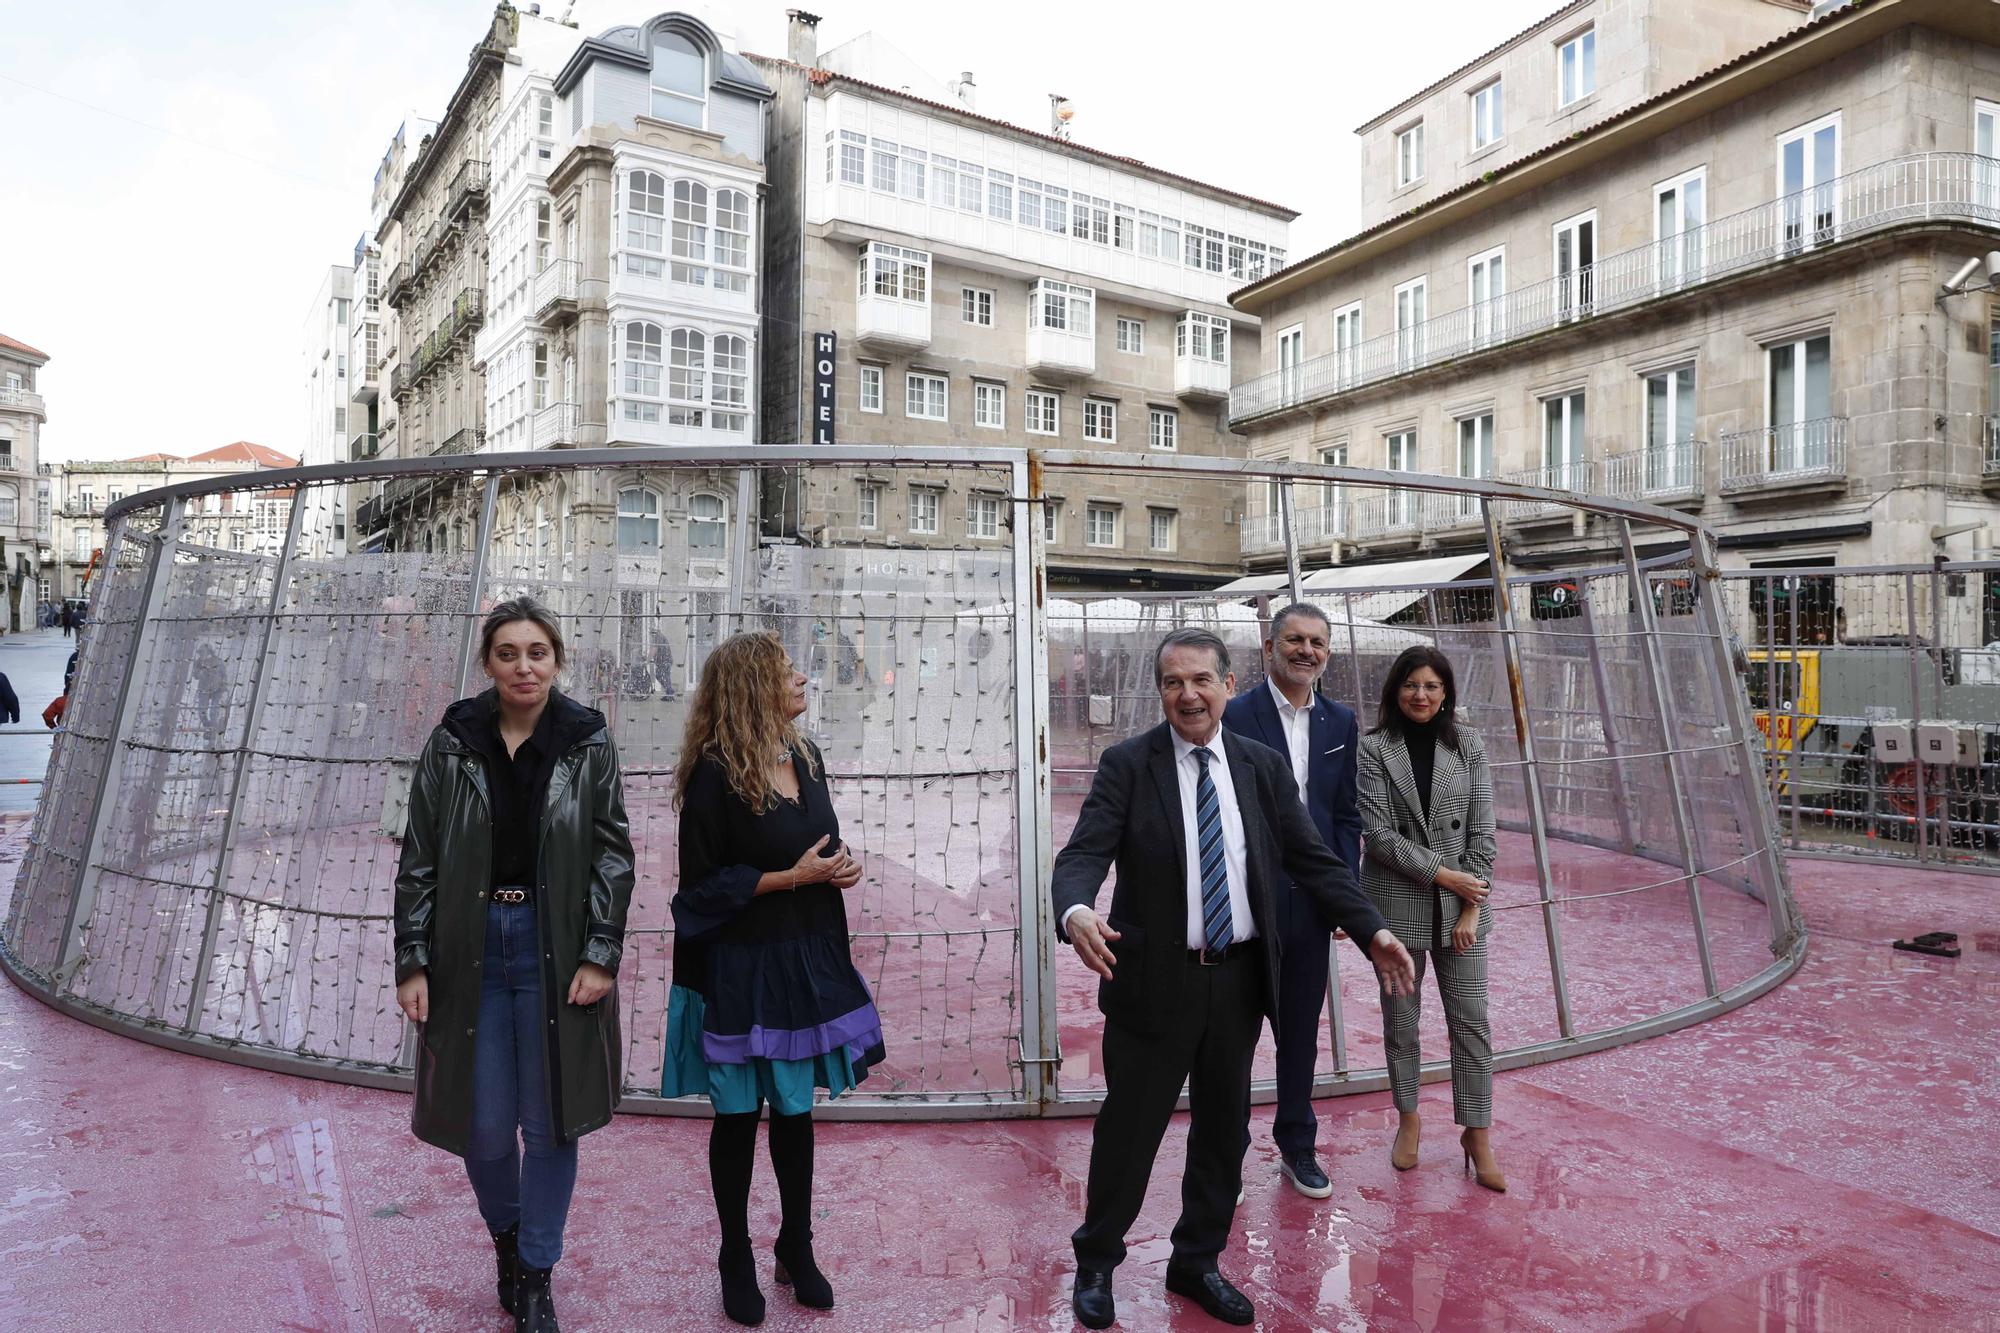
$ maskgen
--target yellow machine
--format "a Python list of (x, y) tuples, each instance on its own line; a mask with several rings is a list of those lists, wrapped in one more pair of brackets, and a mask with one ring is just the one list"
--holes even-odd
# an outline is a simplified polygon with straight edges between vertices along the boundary
[(1746, 654), (1749, 664), (1749, 693), (1757, 727), (1765, 736), (1768, 749), (1778, 760), (1779, 792), (1788, 792), (1792, 776), (1790, 760), (1820, 721), (1820, 652), (1816, 649), (1782, 650), (1750, 649)]

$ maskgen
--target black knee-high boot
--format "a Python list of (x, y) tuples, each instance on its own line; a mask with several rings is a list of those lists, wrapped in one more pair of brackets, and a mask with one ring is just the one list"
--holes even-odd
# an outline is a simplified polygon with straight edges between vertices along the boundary
[(765, 1299), (758, 1286), (748, 1230), (747, 1207), (753, 1166), (758, 1113), (715, 1116), (709, 1146), (709, 1167), (721, 1238), (718, 1265), (725, 1314), (735, 1323), (757, 1326), (765, 1316)]
[(780, 1284), (789, 1283), (799, 1304), (826, 1310), (834, 1306), (834, 1295), (829, 1282), (816, 1264), (812, 1250), (811, 1205), (814, 1145), (812, 1116), (808, 1112), (789, 1116), (772, 1115), (770, 1125), (769, 1151), (781, 1194), (782, 1225), (774, 1250), (777, 1263), (775, 1277)]

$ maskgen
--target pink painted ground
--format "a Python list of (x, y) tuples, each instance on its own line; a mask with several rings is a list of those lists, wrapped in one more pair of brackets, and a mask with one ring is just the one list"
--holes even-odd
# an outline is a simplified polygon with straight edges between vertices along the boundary
[[(1385, 1160), (1391, 1114), (1382, 1093), (1322, 1102), (1321, 1154), (1337, 1189), (1323, 1204), (1296, 1197), (1278, 1179), (1260, 1110), (1239, 1229), (1223, 1262), (1272, 1329), (2000, 1330), (2000, 1022), (2000, 927), (1990, 921), (2000, 881), (1801, 860), (1793, 876), (1814, 935), (1811, 957), (1793, 981), (1736, 1014), (1640, 1045), (1499, 1076), (1495, 1137), (1513, 1188), (1504, 1198), (1477, 1190), (1456, 1173), (1445, 1087), (1426, 1088), (1425, 1165), (1401, 1176)], [(227, 1067), (99, 1032), (0, 987), (0, 1328), (499, 1329), (479, 1225), (457, 1161), (409, 1139), (403, 1097)], [(1080, 1209), (1089, 1122), (821, 1126), (819, 1250), (841, 1296), (837, 1315), (809, 1317), (769, 1286), (773, 1329), (970, 1330), (1069, 1327), (1067, 1234)], [(571, 1330), (720, 1328), (701, 1122), (628, 1116), (589, 1140), (558, 1296)], [(1159, 1286), (1177, 1200), (1178, 1122), (1117, 1285), (1125, 1329), (1216, 1327)], [(1631, 925), (1603, 904), (1577, 1003), (1617, 1007), (1638, 990), (1617, 965)], [(1959, 930), (1968, 950), (1956, 963), (1890, 953), (1889, 939), (1932, 927)], [(775, 1190), (760, 1166), (754, 1226), (764, 1244), (776, 1227)], [(1373, 1030), (1373, 1005), (1349, 1004), (1358, 1039)], [(1756, 938), (1749, 920), (1716, 933)], [(1680, 985), (1641, 967), (1643, 984)]]

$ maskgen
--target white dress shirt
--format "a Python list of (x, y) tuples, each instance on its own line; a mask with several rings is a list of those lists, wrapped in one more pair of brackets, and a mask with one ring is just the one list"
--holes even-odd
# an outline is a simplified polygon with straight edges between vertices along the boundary
[(1225, 855), (1225, 866), (1233, 921), (1232, 940), (1237, 941), (1255, 937), (1256, 931), (1247, 891), (1247, 853), (1243, 825), (1220, 728), (1205, 747), (1194, 746), (1175, 731), (1171, 733), (1183, 820), (1187, 868), (1187, 948), (1195, 951), (1206, 945), (1204, 925), (1196, 795), (1200, 764), (1194, 753), (1197, 748), (1206, 748), (1211, 756), (1207, 767), (1217, 794)]
[(1307, 804), (1307, 781), (1310, 752), (1310, 719), (1312, 711), (1312, 698), (1304, 708), (1293, 705), (1274, 681), (1267, 679), (1267, 685), (1276, 706), (1301, 804)]

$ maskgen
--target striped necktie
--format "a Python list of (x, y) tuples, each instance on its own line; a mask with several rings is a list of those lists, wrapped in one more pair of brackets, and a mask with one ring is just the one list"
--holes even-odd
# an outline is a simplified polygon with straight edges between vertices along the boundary
[(1218, 795), (1210, 773), (1211, 750), (1204, 747), (1193, 750), (1199, 763), (1196, 790), (1197, 839), (1200, 861), (1204, 935), (1208, 950), (1219, 952), (1234, 940), (1233, 920), (1228, 884), (1223, 828)]

